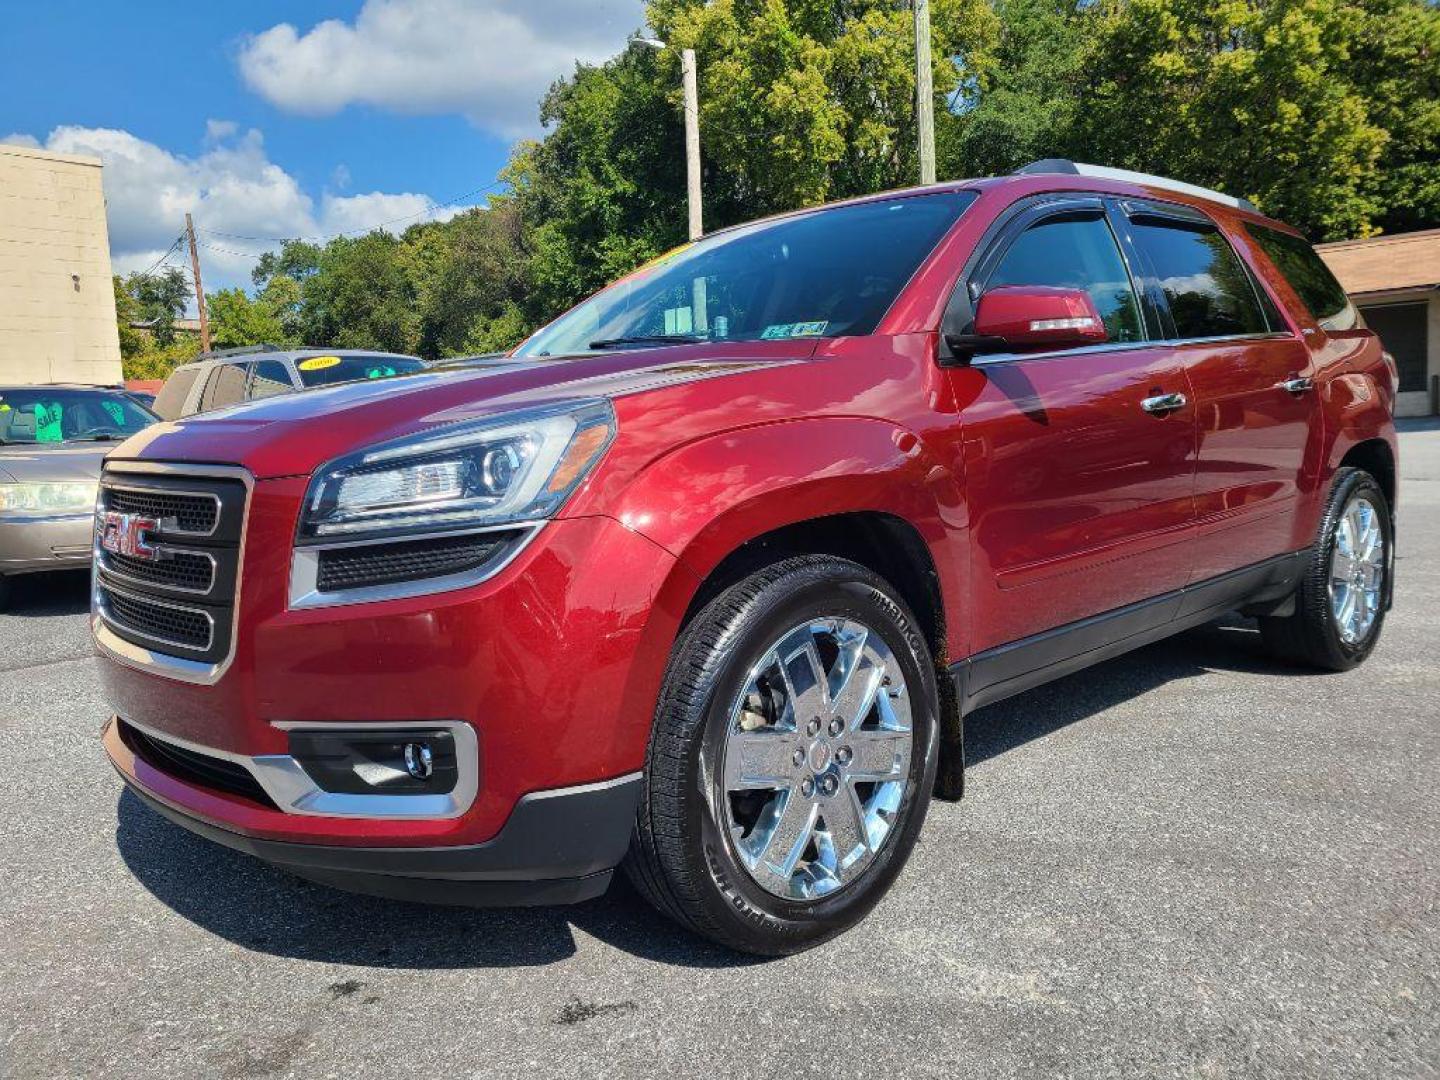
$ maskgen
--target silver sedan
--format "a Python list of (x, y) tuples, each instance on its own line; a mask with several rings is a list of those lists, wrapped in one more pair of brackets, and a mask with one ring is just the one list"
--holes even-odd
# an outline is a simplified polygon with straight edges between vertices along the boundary
[(84, 386), (0, 386), (0, 609), (5, 605), (12, 576), (39, 571), (86, 568), (91, 560), (94, 504), (103, 456), (116, 444), (155, 422), (156, 416), (123, 392)]

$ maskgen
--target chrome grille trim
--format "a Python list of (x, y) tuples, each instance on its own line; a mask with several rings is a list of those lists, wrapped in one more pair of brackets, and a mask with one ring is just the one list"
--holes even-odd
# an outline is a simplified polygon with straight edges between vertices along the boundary
[[(254, 479), (248, 470), (238, 466), (198, 465), (137, 461), (116, 461), (106, 463), (100, 480), (101, 486), (122, 486), (124, 476), (172, 476), (182, 478), (232, 480), (242, 483), (244, 493), (236, 558), (236, 571), (231, 604), (231, 620), (228, 649), (224, 657), (217, 662), (209, 663), (150, 649), (119, 637), (106, 623), (99, 610), (100, 565), (98, 555), (101, 550), (97, 529), (93, 547), (96, 556), (92, 566), (91, 632), (100, 654), (135, 669), (193, 684), (212, 685), (222, 678), (233, 662), (237, 645), (239, 614), (242, 597), (242, 578), (248, 538), (248, 526), (254, 492)], [(217, 511), (217, 519), (212, 534), (220, 527), (221, 513)], [(113, 478), (120, 478), (120, 484), (112, 484)]]
[[(149, 596), (118, 587), (111, 583), (102, 582), (95, 591), (95, 605), (100, 616), (113, 626), (126, 632), (166, 647), (184, 650), (188, 652), (207, 652), (214, 641), (215, 620), (208, 612), (202, 609)], [(210, 628), (205, 645), (193, 645), (151, 633), (135, 626), (110, 608), (105, 599), (107, 593), (121, 597), (135, 603), (151, 605), (202, 617)]]

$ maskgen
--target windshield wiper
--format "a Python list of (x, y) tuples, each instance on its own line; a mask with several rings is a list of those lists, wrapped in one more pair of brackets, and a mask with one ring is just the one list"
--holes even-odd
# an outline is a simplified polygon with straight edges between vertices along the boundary
[(625, 336), (595, 340), (589, 343), (589, 348), (596, 350), (626, 347), (632, 345), (655, 345), (697, 343), (707, 341), (706, 337), (694, 334), (652, 334), (644, 335)]
[(122, 441), (130, 436), (127, 435), (112, 433), (98, 433), (94, 434), (77, 436), (63, 441), (70, 442)]

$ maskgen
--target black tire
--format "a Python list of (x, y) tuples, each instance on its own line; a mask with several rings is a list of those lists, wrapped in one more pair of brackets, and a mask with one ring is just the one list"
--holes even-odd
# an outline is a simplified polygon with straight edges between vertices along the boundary
[[(1388, 501), (1375, 478), (1363, 470), (1345, 467), (1337, 472), (1309, 557), (1309, 565), (1296, 593), (1293, 614), (1260, 618), (1259, 623), (1265, 645), (1276, 656), (1290, 662), (1332, 671), (1352, 670), (1368, 657), (1380, 637), (1392, 584), (1394, 542), (1393, 523)], [(1363, 497), (1377, 509), (1385, 556), (1380, 606), (1366, 634), (1356, 642), (1344, 641), (1331, 607), (1329, 589), (1332, 557), (1336, 541), (1336, 525), (1354, 500)]]
[[(658, 701), (646, 767), (646, 783), (625, 870), (636, 887), (657, 909), (695, 932), (740, 952), (772, 956), (793, 954), (835, 937), (865, 917), (889, 887), (905, 863), (924, 820), (938, 764), (938, 696), (934, 666), (918, 623), (886, 581), (858, 564), (831, 557), (807, 556), (788, 559), (757, 571), (720, 593), (694, 617), (676, 643)], [(718, 760), (730, 722), (729, 707), (774, 637), (808, 619), (834, 616), (860, 619), (885, 641), (908, 686), (913, 736), (908, 776), (890, 834), (858, 877), (835, 892), (808, 901), (784, 898), (763, 889), (745, 870), (714, 801), (721, 797)]]
[(10, 581), (5, 575), (0, 575), (0, 613), (8, 610), (9, 601), (11, 596), (12, 586)]

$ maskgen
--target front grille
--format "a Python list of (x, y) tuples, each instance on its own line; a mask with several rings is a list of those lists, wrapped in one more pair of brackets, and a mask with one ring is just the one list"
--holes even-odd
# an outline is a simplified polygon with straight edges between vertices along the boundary
[(107, 491), (106, 506), (109, 510), (152, 518), (162, 522), (173, 519), (179, 532), (196, 535), (212, 533), (216, 528), (219, 512), (219, 503), (215, 497), (207, 493), (169, 493), (153, 490), (143, 490), (129, 486), (112, 488)]
[(202, 594), (209, 592), (215, 580), (215, 564), (208, 555), (188, 552), (165, 552), (162, 558), (156, 560), (142, 559), (117, 553), (107, 552), (103, 554), (103, 563), (117, 574), (136, 580)]
[(121, 465), (102, 474), (98, 511), (153, 517), (160, 524), (143, 538), (156, 555), (153, 559), (102, 549), (97, 559), (96, 610), (108, 629), (119, 638), (154, 652), (218, 666), (230, 653), (239, 560), (247, 490), (242, 480), (178, 474), (126, 472)]
[(179, 780), (214, 790), (243, 796), (273, 808), (278, 808), (248, 769), (235, 761), (202, 753), (146, 734), (123, 720), (119, 720), (121, 736), (133, 751), (153, 767)]
[(460, 535), (321, 550), (318, 557), (317, 590), (324, 593), (442, 577), (476, 569), (498, 558), (523, 536), (523, 529)]
[(141, 636), (153, 644), (174, 646), (192, 652), (208, 652), (213, 640), (213, 616), (202, 609), (151, 600), (131, 594), (118, 592), (113, 587), (102, 584), (99, 589), (102, 614), (113, 627)]

